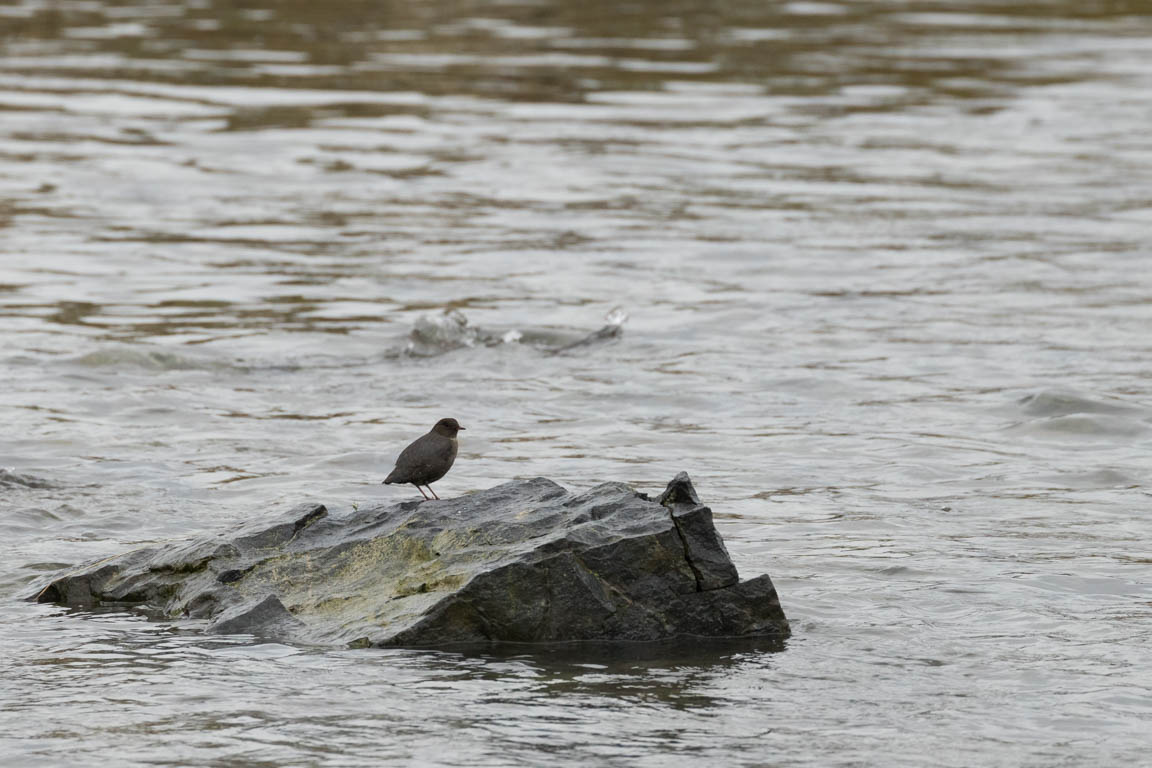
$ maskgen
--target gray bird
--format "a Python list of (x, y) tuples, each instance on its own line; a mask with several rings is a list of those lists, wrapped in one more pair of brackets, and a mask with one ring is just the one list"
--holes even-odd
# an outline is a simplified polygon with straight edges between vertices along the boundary
[(438, 481), (450, 470), (458, 453), (458, 442), (456, 438), (458, 431), (465, 429), (453, 418), (445, 418), (438, 421), (431, 431), (414, 441), (403, 450), (397, 459), (395, 467), (382, 484), (414, 484), (426, 500), (430, 499), (420, 486), (426, 486), (434, 499), (439, 499), (429, 484)]

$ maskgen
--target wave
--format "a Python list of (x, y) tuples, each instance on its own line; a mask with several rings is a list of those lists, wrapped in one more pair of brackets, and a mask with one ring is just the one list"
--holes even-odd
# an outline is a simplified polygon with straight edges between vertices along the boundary
[(1137, 406), (1116, 400), (1094, 399), (1069, 390), (1055, 389), (1046, 389), (1026, 396), (1016, 401), (1024, 415), (1036, 417), (1044, 417), (1065, 416), (1077, 414), (1110, 414), (1137, 413), (1143, 410)]
[(1016, 400), (1014, 411), (1026, 418), (1008, 427), (1011, 431), (1040, 438), (1062, 441), (1117, 441), (1126, 442), (1146, 436), (1152, 429), (1147, 409), (1116, 399), (1088, 396), (1068, 389), (1044, 389)]
[(420, 317), (415, 323), (408, 340), (400, 353), (412, 357), (432, 357), (456, 350), (483, 346), (494, 347), (506, 344), (522, 344), (550, 354), (557, 354), (606, 342), (621, 336), (628, 315), (622, 308), (616, 307), (605, 316), (605, 325), (592, 332), (569, 329), (544, 328), (510, 329), (483, 328), (471, 325), (467, 317), (457, 309), (446, 310), (440, 315)]
[(1035, 420), (1019, 425), (1018, 430), (1032, 435), (1086, 439), (1136, 438), (1147, 434), (1150, 428), (1146, 423), (1126, 417), (1100, 414), (1071, 414)]
[(1040, 479), (1051, 484), (1055, 487), (1073, 489), (1133, 488), (1143, 485), (1137, 477), (1115, 469), (1104, 468), (1093, 471), (1075, 472), (1042, 476)]
[(0, 487), (5, 488), (12, 488), (19, 487), (40, 489), (55, 487), (50, 481), (30, 475), (19, 474), (12, 470), (5, 468), (0, 468)]
[(67, 360), (72, 364), (91, 367), (136, 367), (154, 370), (207, 370), (233, 367), (228, 363), (205, 356), (179, 354), (166, 349), (142, 347), (117, 346), (97, 350)]

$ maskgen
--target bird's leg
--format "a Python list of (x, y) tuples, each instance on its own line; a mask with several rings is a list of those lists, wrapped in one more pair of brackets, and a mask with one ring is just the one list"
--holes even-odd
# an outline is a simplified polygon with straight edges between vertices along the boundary
[(439, 498), (429, 484), (427, 487), (429, 491), (436, 500), (439, 500)]
[(429, 498), (424, 492), (420, 485), (414, 484), (421, 493), (423, 497), (425, 500), (429, 500)]

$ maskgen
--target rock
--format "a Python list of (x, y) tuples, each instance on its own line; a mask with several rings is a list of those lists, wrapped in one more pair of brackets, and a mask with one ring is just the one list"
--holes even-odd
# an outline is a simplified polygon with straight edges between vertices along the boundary
[(134, 606), (157, 618), (208, 619), (210, 632), (255, 634), (283, 641), (325, 645), (421, 647), (499, 642), (660, 641), (681, 637), (787, 637), (790, 629), (769, 576), (740, 581), (706, 506), (701, 505), (686, 473), (679, 474), (657, 503), (619, 483), (606, 483), (577, 496), (546, 478), (518, 480), (451, 500), (400, 502), (333, 517), (322, 505), (302, 504), (279, 517), (219, 535), (161, 547), (137, 550), (89, 566), (51, 582), (34, 599), (84, 608)]
[(431, 357), (460, 349), (482, 346), (492, 347), (507, 344), (519, 344), (533, 348), (547, 354), (560, 354), (614, 340), (622, 336), (624, 323), (629, 315), (618, 306), (605, 315), (605, 325), (592, 332), (545, 327), (499, 328), (482, 328), (471, 325), (467, 317), (458, 309), (447, 309), (442, 313), (418, 318), (404, 347), (388, 352), (389, 356)]

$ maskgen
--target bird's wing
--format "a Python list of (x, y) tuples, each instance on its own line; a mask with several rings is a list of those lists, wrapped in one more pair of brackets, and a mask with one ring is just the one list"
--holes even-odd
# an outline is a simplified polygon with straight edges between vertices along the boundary
[(410, 444), (399, 454), (395, 463), (397, 468), (415, 466), (423, 463), (423, 457), (425, 454), (424, 442), (427, 436), (423, 436)]

